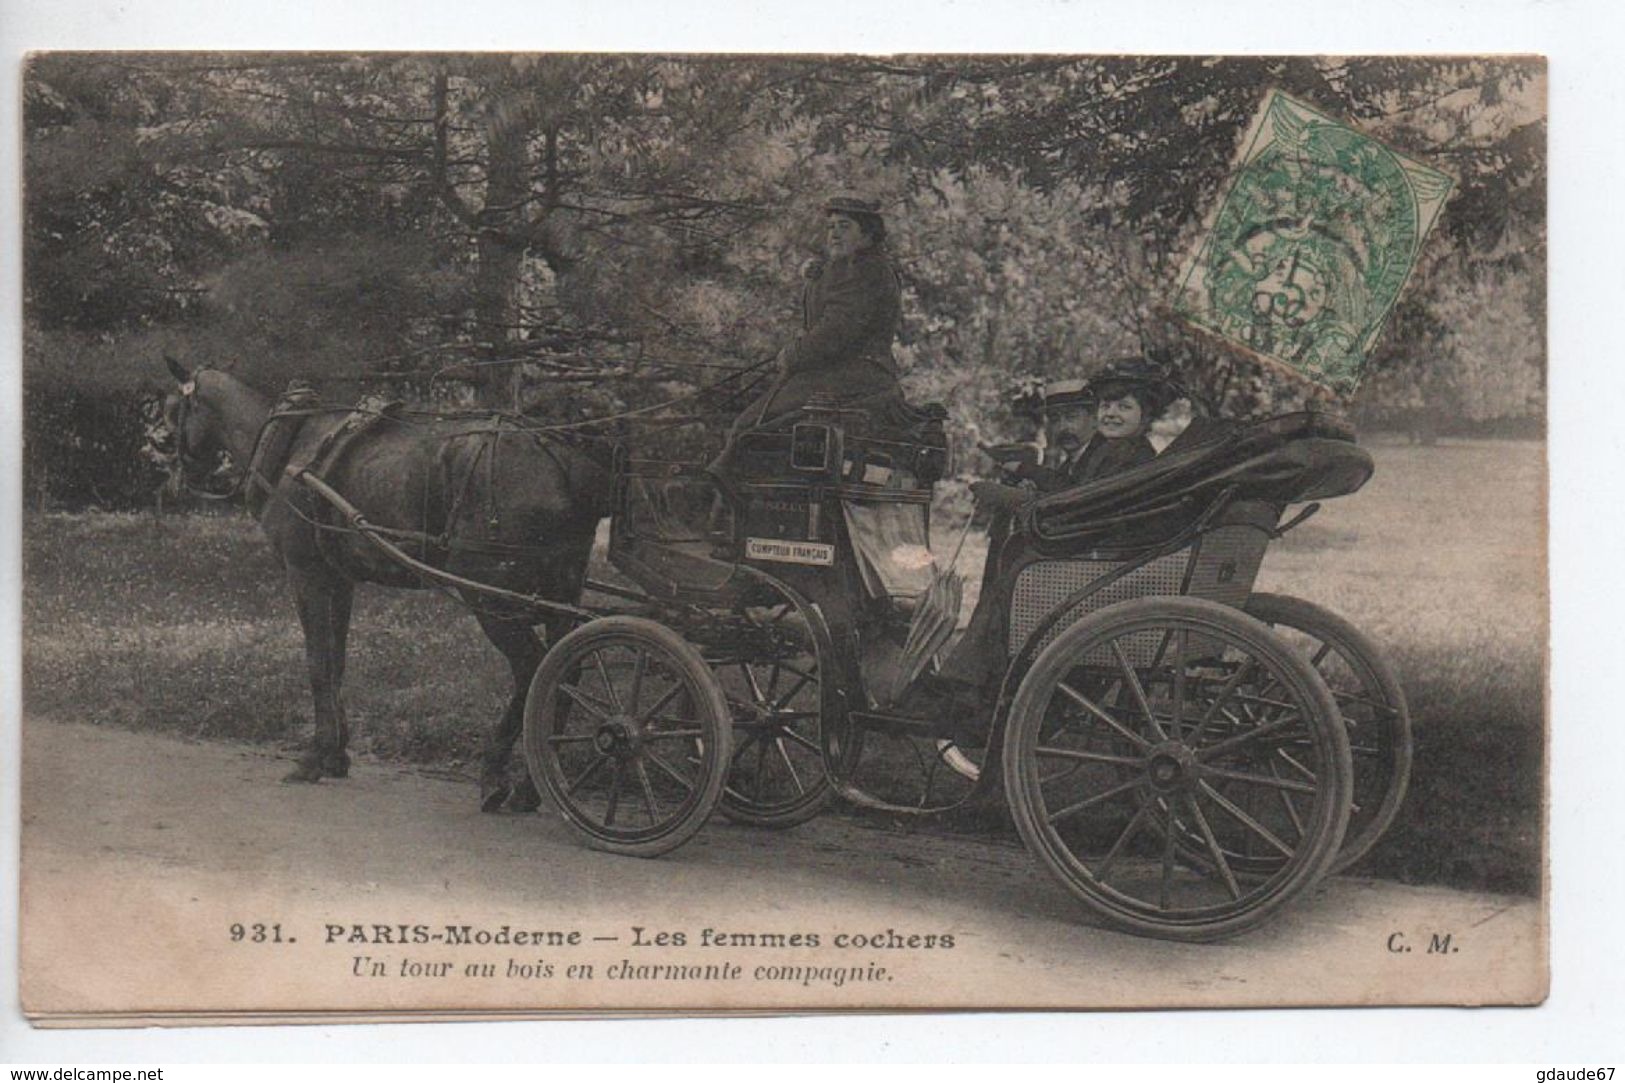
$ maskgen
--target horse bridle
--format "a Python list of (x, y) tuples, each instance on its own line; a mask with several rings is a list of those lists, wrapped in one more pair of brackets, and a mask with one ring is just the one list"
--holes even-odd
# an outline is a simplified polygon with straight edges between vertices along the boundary
[(204, 499), (224, 501), (234, 498), (242, 489), (243, 479), (239, 478), (224, 492), (212, 491), (193, 483), (191, 477), (194, 455), (187, 434), (191, 412), (196, 409), (195, 398), (197, 373), (195, 372), (179, 385), (179, 396), (173, 419), (165, 418), (174, 442), (174, 458), (178, 468), (173, 474), (178, 488)]

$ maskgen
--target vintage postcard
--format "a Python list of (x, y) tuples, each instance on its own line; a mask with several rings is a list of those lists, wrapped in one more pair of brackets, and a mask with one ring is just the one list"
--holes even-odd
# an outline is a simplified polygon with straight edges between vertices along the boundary
[(1539, 57), (135, 53), (55, 52), (25, 63), (21, 1001), (36, 1025), (534, 1017), (549, 1014), (1536, 1004), (1547, 994), (1546, 63)]

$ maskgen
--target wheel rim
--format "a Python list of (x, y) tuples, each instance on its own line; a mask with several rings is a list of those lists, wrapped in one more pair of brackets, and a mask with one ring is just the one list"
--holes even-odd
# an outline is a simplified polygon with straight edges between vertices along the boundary
[(1394, 821), (1407, 789), (1412, 757), (1412, 738), (1408, 707), (1396, 673), (1375, 644), (1341, 617), (1313, 603), (1287, 596), (1260, 594), (1248, 601), (1248, 612), (1272, 627), (1288, 646), (1309, 660), (1332, 693), (1349, 738), (1353, 770), (1353, 789), (1349, 827), (1332, 870), (1346, 869), (1370, 850)]
[(716, 801), (728, 739), (715, 688), (705, 687), (711, 676), (698, 659), (642, 633), (614, 629), (559, 643), (539, 671), (526, 712), (526, 755), (565, 817), (596, 845), (621, 852), (654, 854), (676, 846), (696, 831)]
[(1320, 877), (1334, 853), (1347, 816), (1349, 756), (1326, 689), (1304, 662), (1268, 640), (1269, 632), (1245, 616), (1187, 600), (1163, 600), (1164, 614), (1142, 619), (1086, 621), (1039, 656), (1017, 696), (1007, 737), (1006, 779), (1018, 828), (1031, 849), (1081, 898), (1116, 924), (1137, 932), (1197, 939), (1226, 935), (1252, 925)]
[(737, 635), (728, 653), (716, 653), (709, 659), (726, 698), (733, 721), (733, 750), (720, 808), (733, 820), (763, 826), (789, 826), (813, 817), (828, 800), (829, 790), (820, 742), (820, 727), (827, 703), (818, 651), (811, 632), (795, 603), (779, 598), (769, 605), (740, 606), (732, 616)]

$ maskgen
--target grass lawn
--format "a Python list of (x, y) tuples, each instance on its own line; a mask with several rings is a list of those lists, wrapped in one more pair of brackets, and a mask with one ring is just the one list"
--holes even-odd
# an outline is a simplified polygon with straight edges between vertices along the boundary
[(1416, 746), (1412, 790), (1392, 830), (1364, 864), (1366, 870), (1414, 882), (1443, 882), (1524, 891), (1538, 890), (1541, 871), (1545, 764), (1545, 673), (1548, 637), (1544, 444), (1487, 441), (1450, 443), (1428, 448), (1395, 444), (1370, 447), (1379, 467), (1370, 484), (1352, 497), (1327, 502), (1318, 515), (1271, 548), (1258, 588), (1300, 595), (1338, 611), (1386, 648), (1399, 671), (1412, 712)]
[[(1423, 448), (1376, 442), (1377, 475), (1359, 495), (1334, 501), (1270, 550), (1258, 589), (1297, 594), (1335, 609), (1387, 647), (1400, 671), (1415, 721), (1417, 752), (1411, 794), (1392, 832), (1367, 859), (1361, 870), (1402, 880), (1538, 891), (1542, 856), (1546, 623), (1544, 444), (1482, 441)], [(299, 630), (278, 569), (251, 521), (235, 517), (30, 514), (24, 524), (24, 682), (30, 713), (182, 734), (299, 745), (308, 737), (310, 713)], [(468, 765), (507, 697), (507, 666), (456, 602), (438, 594), (364, 589), (358, 594), (346, 688), (354, 751), (458, 769)], [(978, 547), (968, 544), (960, 567), (980, 567)]]

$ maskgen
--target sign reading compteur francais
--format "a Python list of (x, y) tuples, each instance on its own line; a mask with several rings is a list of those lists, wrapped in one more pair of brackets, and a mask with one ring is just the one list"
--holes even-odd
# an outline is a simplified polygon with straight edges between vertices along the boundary
[(1182, 275), (1174, 309), (1189, 321), (1333, 390), (1353, 391), (1362, 375), (1372, 346), (1453, 186), (1450, 177), (1277, 91), (1271, 91), (1255, 119), (1217, 211)]

